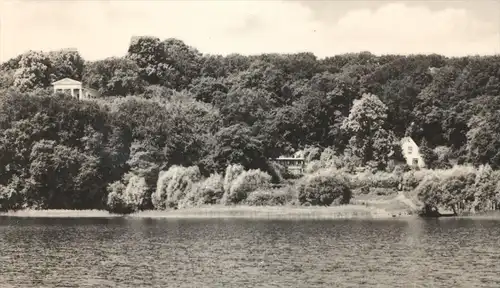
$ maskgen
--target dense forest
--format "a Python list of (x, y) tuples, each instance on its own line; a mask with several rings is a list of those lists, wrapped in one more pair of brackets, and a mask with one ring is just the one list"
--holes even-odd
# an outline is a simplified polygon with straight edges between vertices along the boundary
[[(349, 172), (358, 167), (367, 167), (374, 172), (392, 173), (400, 161), (399, 139), (410, 135), (420, 146), (429, 169), (445, 169), (465, 164), (496, 170), (500, 165), (500, 56), (450, 58), (438, 55), (374, 55), (368, 52), (347, 54), (318, 59), (312, 53), (253, 55), (206, 55), (176, 39), (161, 40), (153, 37), (137, 37), (131, 40), (126, 56), (86, 62), (75, 50), (44, 52), (29, 51), (0, 65), (0, 208), (110, 209), (124, 213), (139, 209), (178, 207), (190, 204), (241, 203), (249, 199), (257, 203), (279, 196), (279, 203), (287, 202), (288, 191), (275, 191), (273, 196), (264, 189), (271, 184), (286, 181), (286, 172), (268, 159), (302, 150), (306, 151), (306, 159), (315, 165), (342, 168)], [(296, 185), (298, 203), (316, 205), (349, 202), (349, 188), (340, 177), (329, 177), (319, 171)], [(66, 95), (53, 95), (50, 83), (66, 77), (81, 81), (102, 94), (102, 98), (80, 102)], [(332, 189), (322, 194), (322, 185), (336, 186)]]

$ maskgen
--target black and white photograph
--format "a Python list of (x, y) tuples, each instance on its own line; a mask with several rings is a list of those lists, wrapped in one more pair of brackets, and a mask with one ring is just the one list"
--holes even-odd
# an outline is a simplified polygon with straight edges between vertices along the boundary
[(256, 287), (261, 288), (500, 288), (500, 0), (15, 0), (0, 0), (0, 288), (168, 288)]

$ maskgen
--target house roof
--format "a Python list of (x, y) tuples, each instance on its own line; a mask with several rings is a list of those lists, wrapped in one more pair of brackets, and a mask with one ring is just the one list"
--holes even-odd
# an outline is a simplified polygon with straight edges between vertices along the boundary
[(305, 159), (301, 157), (289, 157), (281, 156), (275, 159), (276, 160), (299, 160), (303, 161)]
[(52, 85), (81, 85), (82, 83), (82, 82), (69, 78), (66, 78), (59, 80), (52, 83)]
[(411, 137), (407, 136), (408, 137), (405, 137), (401, 139), (401, 143), (410, 142), (415, 143), (414, 141)]

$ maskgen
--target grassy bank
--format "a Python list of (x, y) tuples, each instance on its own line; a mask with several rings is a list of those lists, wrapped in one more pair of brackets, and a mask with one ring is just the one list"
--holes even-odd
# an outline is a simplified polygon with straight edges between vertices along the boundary
[(236, 218), (259, 219), (379, 219), (411, 216), (414, 211), (406, 202), (404, 198), (401, 194), (384, 195), (377, 195), (370, 194), (366, 195), (357, 195), (348, 205), (316, 206), (272, 205), (253, 206), (244, 204), (232, 205), (202, 205), (177, 209), (155, 210), (140, 211), (124, 216), (110, 213), (104, 210), (34, 210), (30, 209), (6, 212), (0, 213), (0, 216), (19, 217), (76, 218), (98, 218), (117, 217), (140, 218), (186, 218), (184, 219), (192, 218)]
[[(408, 210), (399, 209), (395, 210), (377, 208), (373, 206), (350, 204), (350, 205), (330, 207), (304, 207), (282, 206), (262, 206), (258, 207), (252, 206), (211, 206), (181, 209), (177, 210), (162, 211), (152, 210), (139, 212), (125, 216), (110, 213), (103, 210), (24, 210), (0, 213), (0, 217), (41, 218), (117, 218), (122, 217), (136, 219), (223, 219), (231, 218), (238, 219), (272, 219), (295, 220), (323, 220), (346, 219), (399, 219), (404, 218), (417, 217)], [(500, 219), (500, 211), (490, 211), (488, 212), (465, 216), (446, 217), (441, 219), (445, 221), (448, 219)]]
[(5, 212), (1, 212), (0, 216), (17, 217), (23, 217), (46, 218), (96, 218), (117, 217), (121, 217), (121, 215), (115, 214), (111, 214), (107, 211), (103, 210), (70, 210), (62, 209), (58, 210), (54, 209), (41, 210), (27, 209), (22, 210)]
[(211, 206), (190, 208), (168, 211), (143, 211), (132, 214), (128, 217), (139, 218), (238, 218), (261, 219), (346, 219), (369, 218), (392, 218), (393, 216), (407, 216), (407, 213), (395, 214), (383, 209), (361, 205), (348, 205), (329, 207), (305, 207), (283, 206), (242, 206)]
[[(357, 219), (361, 218), (370, 219), (389, 218), (406, 216), (410, 215), (409, 211), (401, 208), (395, 209), (384, 209), (380, 203), (377, 205), (367, 205), (355, 204), (327, 207), (309, 206), (311, 207), (289, 206), (248, 206), (242, 205), (234, 206), (212, 205), (174, 210), (166, 210), (162, 211), (154, 210), (137, 212), (123, 217), (138, 218), (231, 218), (266, 219)], [(120, 215), (114, 214), (101, 210), (21, 210), (1, 213), (0, 216), (18, 217), (71, 218), (95, 218), (120, 217)]]

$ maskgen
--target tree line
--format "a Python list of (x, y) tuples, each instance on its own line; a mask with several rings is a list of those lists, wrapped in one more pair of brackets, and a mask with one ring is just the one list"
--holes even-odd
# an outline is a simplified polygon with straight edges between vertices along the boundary
[[(74, 50), (47, 52), (30, 51), (0, 64), (0, 186), (5, 203), (16, 203), (24, 207), (96, 209), (107, 207), (110, 190), (121, 191), (130, 183), (143, 183), (146, 207), (153, 205), (153, 192), (157, 190), (160, 172), (175, 167), (197, 167), (202, 178), (225, 173), (228, 166), (239, 163), (247, 171), (258, 169), (270, 175), (270, 181), (279, 182), (283, 176), (269, 159), (300, 150), (317, 151), (309, 155), (319, 155), (326, 149), (330, 149), (340, 161), (351, 167), (367, 167), (379, 171), (391, 169), (394, 161), (402, 160), (398, 142), (403, 136), (411, 136), (421, 147), (430, 168), (444, 168), (456, 164), (490, 165), (494, 170), (500, 166), (500, 112), (500, 56), (450, 58), (439, 55), (376, 55), (366, 52), (340, 55), (319, 59), (311, 53), (244, 55), (207, 55), (177, 39), (160, 40), (154, 37), (137, 37), (132, 39), (125, 57), (113, 57), (97, 61), (86, 61)], [(65, 95), (52, 95), (50, 83), (66, 77), (81, 81), (102, 94), (102, 98), (91, 101), (78, 101)]]

